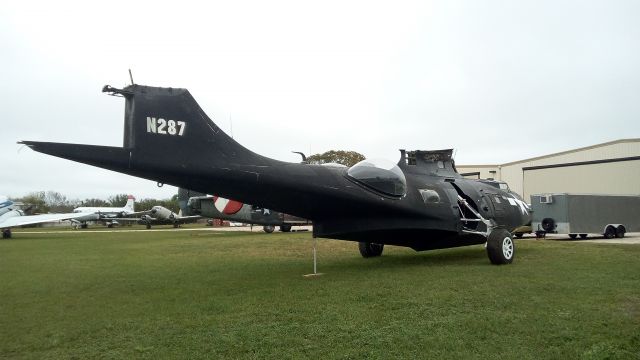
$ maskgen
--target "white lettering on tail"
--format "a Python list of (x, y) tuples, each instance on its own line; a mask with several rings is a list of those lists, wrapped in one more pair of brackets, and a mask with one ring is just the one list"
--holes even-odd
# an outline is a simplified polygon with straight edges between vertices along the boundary
[(176, 136), (183, 136), (185, 131), (186, 126), (186, 122), (182, 121), (170, 120), (166, 120), (163, 118), (147, 117), (147, 133)]

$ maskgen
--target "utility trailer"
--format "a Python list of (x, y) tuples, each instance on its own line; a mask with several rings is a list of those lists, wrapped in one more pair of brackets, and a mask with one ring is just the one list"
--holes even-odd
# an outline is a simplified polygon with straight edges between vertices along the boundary
[(553, 193), (555, 194), (539, 194), (531, 195), (531, 207), (533, 212), (532, 227), (538, 237), (544, 237), (546, 233), (568, 234), (573, 240), (579, 236), (584, 239), (590, 234), (600, 234), (609, 239), (614, 237), (623, 238), (626, 232), (640, 232), (640, 196), (632, 195), (608, 195), (586, 194)]

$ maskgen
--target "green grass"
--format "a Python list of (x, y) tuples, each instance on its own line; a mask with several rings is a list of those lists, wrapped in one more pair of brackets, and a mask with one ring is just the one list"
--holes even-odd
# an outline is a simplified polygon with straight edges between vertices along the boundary
[(318, 358), (360, 358), (640, 359), (640, 245), (608, 245), (528, 240), (519, 240), (515, 264), (507, 266), (491, 266), (481, 246), (417, 253), (405, 248), (387, 247), (382, 258), (361, 259), (355, 243), (319, 239), (319, 271), (326, 274), (312, 279), (301, 276), (312, 271), (312, 241), (309, 233), (282, 234), (198, 232), (23, 234), (16, 230), (13, 239), (0, 241), (0, 357), (5, 358)]

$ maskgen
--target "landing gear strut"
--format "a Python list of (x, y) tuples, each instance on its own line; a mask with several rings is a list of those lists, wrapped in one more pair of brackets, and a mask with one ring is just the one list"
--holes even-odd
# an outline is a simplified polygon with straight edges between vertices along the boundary
[[(513, 235), (505, 229), (495, 226), (493, 222), (482, 217), (482, 215), (471, 206), (468, 203), (464, 198), (458, 195), (458, 200), (461, 216), (461, 220), (463, 224), (463, 233), (482, 235), (487, 239), (486, 247), (488, 256), (492, 264), (499, 265), (512, 263), (515, 253), (515, 243), (513, 239)], [(484, 223), (486, 227), (486, 231), (482, 231), (476, 230), (476, 225), (472, 228), (467, 227), (467, 224), (476, 224), (479, 223)], [(468, 218), (463, 210), (463, 207), (469, 211), (476, 218)]]
[(2, 229), (2, 238), (4, 239), (8, 239), (12, 237), (12, 233), (10, 228), (6, 228), (8, 229)]

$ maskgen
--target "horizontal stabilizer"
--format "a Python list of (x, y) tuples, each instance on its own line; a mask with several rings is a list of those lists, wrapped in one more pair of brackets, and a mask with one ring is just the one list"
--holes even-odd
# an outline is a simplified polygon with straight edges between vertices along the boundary
[(125, 172), (130, 166), (130, 151), (124, 148), (92, 145), (28, 141), (22, 141), (18, 144), (23, 144), (28, 146), (35, 151), (83, 163), (117, 171)]

